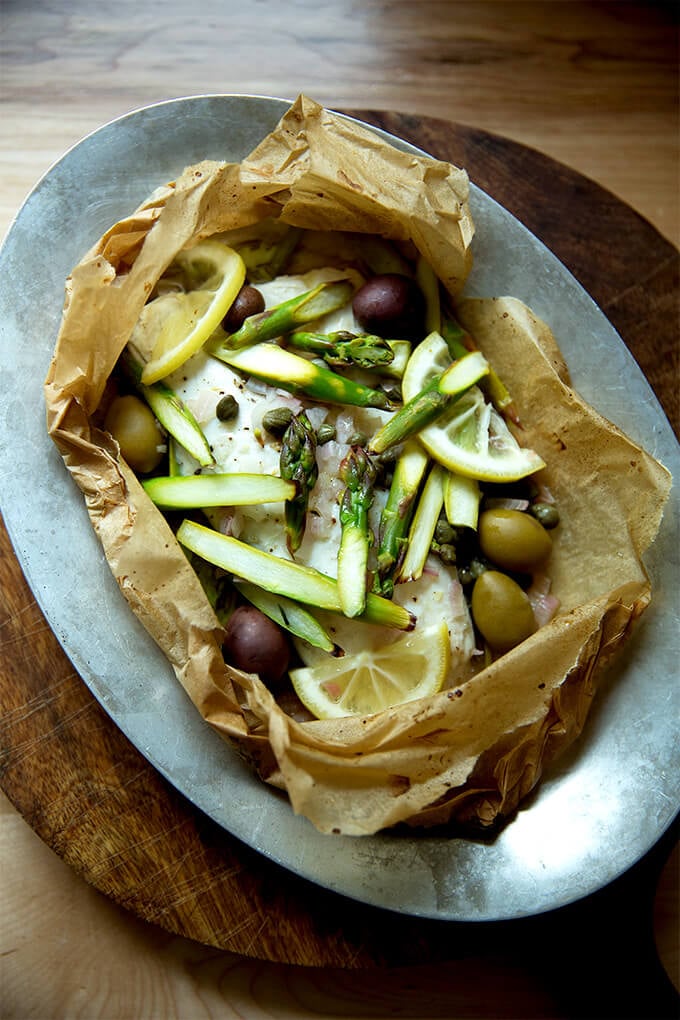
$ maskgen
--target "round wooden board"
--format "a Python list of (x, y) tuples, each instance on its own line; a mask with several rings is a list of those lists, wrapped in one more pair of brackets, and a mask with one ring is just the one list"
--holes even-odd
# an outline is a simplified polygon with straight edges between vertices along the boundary
[[(0, 584), (5, 597), (0, 622), (3, 656), (0, 666), (0, 786), (39, 836), (94, 887), (142, 919), (204, 944), (267, 960), (340, 969), (448, 960), (482, 946), (491, 953), (542, 952), (548, 968), (576, 935), (593, 948), (580, 954), (601, 964), (618, 955), (618, 970), (659, 975), (651, 933), (651, 906), (656, 880), (672, 844), (672, 832), (632, 871), (595, 896), (550, 915), (519, 922), (467, 926), (394, 915), (350, 901), (305, 882), (247, 848), (201, 814), (145, 761), (98, 705), (75, 671), (40, 613), (4, 530), (0, 527)], [(373, 111), (345, 111), (409, 141), (436, 156), (466, 167), (472, 180), (523, 221), (567, 265), (615, 325), (648, 378), (677, 433), (678, 429), (677, 350), (678, 251), (641, 217), (599, 186), (539, 153), (505, 139), (449, 122)]]

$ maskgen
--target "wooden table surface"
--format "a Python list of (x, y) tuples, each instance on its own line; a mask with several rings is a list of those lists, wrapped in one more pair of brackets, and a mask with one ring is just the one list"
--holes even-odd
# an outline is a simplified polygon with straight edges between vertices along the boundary
[[(174, 2), (138, 4), (122, 0), (110, 14), (79, 0), (4, 5), (0, 13), (5, 50), (0, 67), (0, 234), (40, 174), (70, 145), (105, 121), (149, 102), (191, 93), (240, 92), (292, 97), (301, 90), (327, 105), (350, 110), (470, 169), (475, 180), (528, 221), (531, 197), (537, 198), (532, 226), (594, 294), (635, 353), (677, 431), (677, 333), (678, 154), (677, 139), (677, 25), (671, 4), (608, 3), (279, 2), (203, 3), (197, 13)], [(65, 845), (48, 835), (49, 804), (30, 804), (23, 781), (22, 816), (4, 799), (0, 808), (0, 1017), (23, 1017), (402, 1016), (606, 1016), (607, 981), (623, 986), (616, 967), (636, 972), (644, 984), (626, 998), (630, 1017), (646, 998), (660, 1014), (673, 1008), (666, 973), (678, 980), (678, 854), (671, 834), (636, 868), (589, 904), (566, 915), (563, 931), (546, 919), (533, 919), (522, 928), (453, 926), (445, 934), (400, 921), (391, 933), (383, 917), (318, 892), (257, 860), (238, 856), (239, 865), (261, 876), (260, 895), (282, 913), (277, 949), (268, 952), (259, 934), (229, 933), (237, 953), (174, 935), (114, 903), (82, 878)], [(3, 678), (28, 675), (32, 659), (18, 649), (29, 635), (39, 648), (53, 641), (3, 536), (0, 559)], [(597, 961), (583, 959), (571, 941), (571, 925), (586, 916), (604, 940), (623, 921), (632, 935), (628, 947), (602, 945)], [(88, 725), (107, 728), (72, 671), (64, 673), (59, 695), (72, 712), (82, 705), (82, 735), (76, 717), (68, 717), (74, 740), (86, 738)], [(131, 782), (171, 797), (151, 770), (134, 773), (135, 755), (109, 734), (110, 746), (130, 769)], [(542, 187), (572, 197), (575, 213), (567, 227), (540, 203)], [(25, 703), (19, 717), (3, 718), (3, 745), (16, 751), (15, 734), (35, 724), (35, 704)], [(290, 943), (306, 943), (305, 968), (271, 960), (296, 959), (283, 953), (285, 904), (299, 928), (288, 931)], [(20, 803), (15, 757), (0, 761), (0, 784)], [(594, 1000), (577, 1003), (584, 976), (605, 978)], [(202, 830), (200, 839), (223, 867), (217, 833)], [(659, 323), (662, 353), (644, 336), (650, 322)], [(180, 908), (171, 931), (195, 929)], [(201, 828), (176, 797), (179, 821)], [(516, 196), (508, 185), (513, 168), (523, 175)], [(308, 927), (310, 915), (319, 948), (314, 960)], [(583, 242), (589, 231), (602, 240), (591, 252)], [(637, 260), (639, 268), (624, 288), (620, 284)], [(601, 272), (605, 253), (614, 270)], [(568, 968), (572, 990), (559, 977)]]

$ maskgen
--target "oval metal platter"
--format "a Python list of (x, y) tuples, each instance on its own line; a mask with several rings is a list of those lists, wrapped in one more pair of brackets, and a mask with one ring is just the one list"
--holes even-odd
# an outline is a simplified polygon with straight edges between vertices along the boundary
[[(135, 111), (99, 129), (65, 154), (40, 181), (19, 211), (0, 252), (0, 327), (3, 336), (0, 381), (0, 466), (2, 514), (24, 573), (48, 622), (85, 683), (116, 724), (160, 773), (195, 805), (240, 840), (304, 878), (358, 901), (416, 916), (463, 921), (501, 920), (540, 913), (582, 898), (619, 876), (649, 850), (674, 819), (680, 798), (677, 584), (678, 571), (677, 494), (673, 491), (659, 536), (646, 563), (654, 586), (654, 600), (616, 669), (603, 685), (581, 741), (549, 772), (528, 806), (489, 843), (423, 834), (345, 838), (322, 836), (303, 818), (295, 816), (285, 798), (258, 780), (232, 750), (203, 721), (178, 684), (169, 665), (123, 601), (92, 529), (81, 497), (45, 431), (42, 388), (59, 326), (66, 275), (108, 227), (130, 212), (159, 185), (177, 177), (184, 167), (202, 159), (241, 160), (273, 127), (290, 104), (284, 100), (253, 96), (221, 95), (177, 99)], [(470, 202), (476, 227), (475, 266), (465, 292), (478, 295), (511, 294), (523, 300), (552, 327), (570, 367), (574, 386), (591, 403), (679, 477), (677, 441), (650, 387), (615, 330), (564, 266), (508, 212), (473, 185)], [(420, 151), (378, 130), (378, 134), (406, 151)]]

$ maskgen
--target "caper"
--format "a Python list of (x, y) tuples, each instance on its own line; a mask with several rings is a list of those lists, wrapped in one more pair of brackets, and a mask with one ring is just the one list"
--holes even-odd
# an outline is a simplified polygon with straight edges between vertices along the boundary
[(336, 439), (336, 427), (329, 423), (322, 423), (316, 431), (317, 446), (321, 446)]
[(474, 557), (466, 564), (461, 565), (458, 569), (458, 576), (462, 585), (467, 586), (474, 582), (485, 572), (490, 569), (489, 564), (480, 558)]
[(471, 609), (474, 623), (488, 644), (494, 651), (503, 653), (511, 649), (530, 636), (538, 628), (528, 596), (514, 580), (499, 571), (487, 570), (476, 581), (472, 592)]
[(150, 408), (138, 397), (132, 394), (117, 397), (112, 401), (105, 418), (104, 426), (119, 444), (121, 454), (133, 471), (143, 474), (149, 473), (157, 467), (163, 455), (162, 445), (164, 441), (160, 428)]
[(260, 291), (246, 283), (240, 290), (222, 322), (224, 329), (229, 333), (235, 333), (242, 325), (246, 318), (264, 311), (265, 307), (265, 301)]
[(444, 544), (448, 544), (452, 543), (455, 537), (455, 530), (445, 518), (439, 518), (435, 526), (434, 538), (437, 543)]
[(263, 427), (274, 436), (281, 438), (293, 419), (293, 413), (289, 407), (282, 406), (273, 408), (266, 412), (263, 417), (262, 422)]
[(349, 436), (348, 442), (350, 446), (365, 446), (368, 440), (367, 436), (364, 432), (356, 431)]
[(496, 565), (508, 571), (530, 572), (544, 562), (551, 552), (552, 542), (547, 532), (537, 520), (529, 514), (518, 510), (495, 508), (484, 511), (480, 516), (478, 524), (479, 545), (484, 555)]
[(218, 401), (216, 408), (216, 417), (223, 422), (231, 420), (237, 417), (239, 409), (238, 403), (232, 394), (227, 394)]
[(446, 543), (437, 544), (436, 549), (437, 554), (442, 561), (443, 562), (448, 565), (452, 565), (456, 563), (456, 548), (454, 544), (444, 542)]
[(536, 502), (529, 507), (529, 511), (539, 522), (544, 529), (551, 530), (558, 526), (560, 522), (560, 516), (559, 511), (554, 504)]

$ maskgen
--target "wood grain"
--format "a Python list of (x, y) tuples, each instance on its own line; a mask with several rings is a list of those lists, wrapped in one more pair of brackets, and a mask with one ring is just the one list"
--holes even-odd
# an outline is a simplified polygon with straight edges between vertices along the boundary
[[(388, 916), (310, 887), (225, 836), (160, 779), (97, 706), (59, 648), (23, 578), (4, 531), (0, 530), (0, 782), (23, 816), (0, 799), (0, 1015), (15, 1020), (31, 1017), (282, 1016), (676, 1016), (678, 1003), (665, 972), (678, 979), (677, 832), (671, 831), (639, 865), (597, 896), (553, 915), (510, 925), (458, 926)], [(642, 366), (677, 432), (677, 298), (678, 174), (677, 8), (668, 3), (488, 2), (354, 0), (203, 0), (199, 14), (174, 0), (120, 0), (113, 11), (77, 0), (47, 0), (39, 5), (7, 1), (0, 11), (3, 39), (0, 60), (0, 233), (48, 164), (87, 132), (135, 107), (179, 95), (238, 91), (291, 97), (301, 90), (333, 108), (342, 107), (468, 169), (475, 180), (542, 237), (600, 303)], [(666, 971), (654, 953), (654, 935)]]
[(677, 4), (670, 2), (579, 2), (575, 0), (472, 0), (246, 0), (202, 0), (199, 13), (177, 0), (119, 0), (111, 17), (83, 0), (47, 0), (41, 4), (5, 2), (1, 14), (5, 40), (0, 83), (4, 115), (0, 122), (0, 146), (4, 167), (0, 215), (6, 223), (34, 181), (68, 147), (101, 124), (139, 106), (177, 96), (210, 93), (248, 93), (292, 98), (301, 90), (329, 107), (388, 109), (451, 120), (510, 138), (550, 155), (610, 189), (648, 219), (673, 243), (680, 244), (680, 208), (678, 179)]

